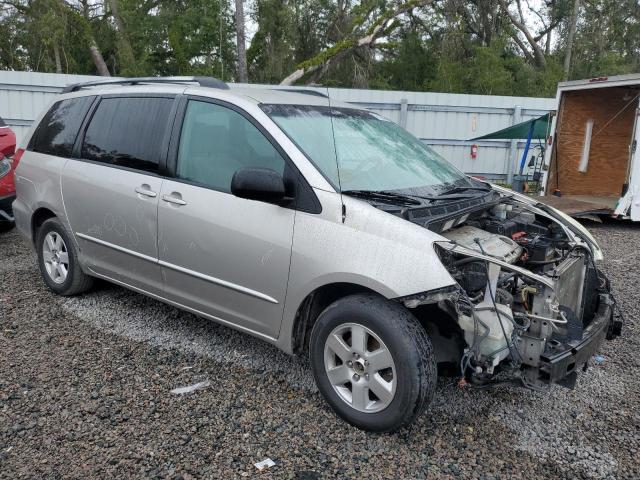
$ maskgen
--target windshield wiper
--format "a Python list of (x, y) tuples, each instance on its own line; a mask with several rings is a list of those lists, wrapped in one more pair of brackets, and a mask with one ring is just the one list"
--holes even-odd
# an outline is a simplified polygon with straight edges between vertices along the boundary
[(431, 202), (445, 200), (453, 200), (469, 198), (469, 195), (449, 195), (443, 194), (434, 196), (407, 194), (403, 194), (387, 190), (348, 190), (341, 192), (344, 194), (362, 198), (375, 200), (395, 204), (402, 203), (410, 205), (422, 205), (424, 201)]
[(392, 191), (386, 190), (375, 191), (378, 193), (397, 195), (402, 195), (409, 198), (414, 199), (418, 199), (427, 201), (431, 202), (439, 200), (458, 199), (463, 198), (467, 198), (467, 196), (456, 196), (458, 195), (450, 196), (444, 196), (436, 195), (436, 196), (409, 194), (400, 194)]
[(341, 193), (348, 195), (368, 199), (377, 200), (389, 203), (402, 203), (412, 205), (420, 205), (423, 203), (416, 199), (421, 197), (415, 197), (389, 191), (359, 190), (346, 190)]
[(442, 196), (469, 191), (479, 191), (488, 192), (492, 190), (489, 186), (489, 188), (484, 187), (464, 186), (457, 186), (440, 194), (440, 195), (437, 196)]

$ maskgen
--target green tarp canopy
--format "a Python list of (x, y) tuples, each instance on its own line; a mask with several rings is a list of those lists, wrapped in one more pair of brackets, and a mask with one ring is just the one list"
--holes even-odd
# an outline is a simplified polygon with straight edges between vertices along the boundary
[(543, 116), (520, 123), (480, 137), (474, 138), (470, 140), (499, 139), (528, 139), (530, 128), (532, 123), (535, 122), (532, 139), (539, 139), (543, 140), (547, 138), (548, 130), (549, 114), (542, 115)]

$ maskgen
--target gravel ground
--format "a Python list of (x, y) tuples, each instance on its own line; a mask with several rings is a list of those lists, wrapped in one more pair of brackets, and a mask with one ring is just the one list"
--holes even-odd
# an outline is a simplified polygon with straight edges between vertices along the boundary
[[(627, 320), (623, 337), (603, 345), (604, 362), (581, 375), (574, 391), (555, 386), (542, 393), (502, 385), (490, 390), (460, 389), (451, 379), (441, 380), (432, 408), (412, 426), (393, 435), (369, 434), (355, 429), (338, 419), (316, 391), (307, 362), (290, 357), (258, 340), (115, 286), (100, 284), (91, 293), (75, 298), (58, 298), (47, 290), (39, 277), (34, 253), (15, 232), (0, 234), (0, 478), (45, 477), (155, 477), (170, 478), (263, 476), (277, 478), (350, 478), (354, 477), (449, 478), (640, 478), (640, 385), (636, 376), (640, 363), (639, 298), (640, 226), (611, 223), (592, 227), (608, 258), (606, 266)], [(172, 394), (171, 389), (209, 380), (209, 386), (187, 395)], [(269, 457), (276, 465), (260, 473), (252, 464)]]

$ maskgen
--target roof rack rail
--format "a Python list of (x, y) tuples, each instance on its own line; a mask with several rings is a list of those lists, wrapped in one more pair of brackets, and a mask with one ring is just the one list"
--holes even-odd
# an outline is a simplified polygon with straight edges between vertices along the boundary
[(62, 89), (62, 93), (67, 93), (74, 92), (86, 87), (109, 85), (132, 85), (154, 83), (196, 83), (203, 87), (223, 89), (226, 90), (230, 88), (226, 83), (213, 77), (201, 76), (172, 76), (168, 77), (139, 77), (92, 81), (68, 85)]
[(327, 94), (313, 90), (306, 89), (300, 88), (275, 88), (272, 90), (279, 91), (283, 91), (293, 93), (297, 93), (309, 95), (316, 96), (324, 98), (329, 98)]

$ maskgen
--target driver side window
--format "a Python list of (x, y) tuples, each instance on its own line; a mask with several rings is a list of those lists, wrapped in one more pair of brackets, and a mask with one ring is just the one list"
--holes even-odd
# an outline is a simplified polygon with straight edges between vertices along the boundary
[(242, 115), (224, 106), (206, 102), (190, 100), (187, 107), (181, 131), (177, 163), (177, 176), (223, 192), (230, 192), (231, 180), (235, 172), (240, 168), (253, 167), (269, 168), (283, 175), (285, 162), (279, 153), (261, 132)]

